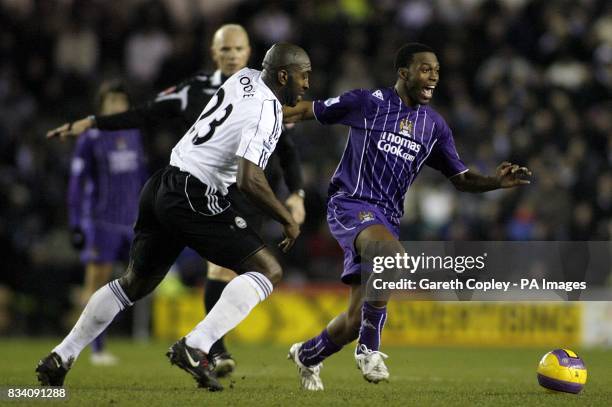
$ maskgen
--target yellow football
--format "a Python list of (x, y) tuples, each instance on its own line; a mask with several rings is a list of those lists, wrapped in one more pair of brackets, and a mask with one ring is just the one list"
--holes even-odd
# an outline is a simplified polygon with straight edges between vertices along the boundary
[(537, 372), (537, 376), (539, 384), (548, 389), (561, 392), (565, 392), (577, 394), (582, 390), (587, 379), (587, 369), (582, 359), (574, 352), (568, 349), (556, 349), (545, 354), (541, 359), (538, 365)]

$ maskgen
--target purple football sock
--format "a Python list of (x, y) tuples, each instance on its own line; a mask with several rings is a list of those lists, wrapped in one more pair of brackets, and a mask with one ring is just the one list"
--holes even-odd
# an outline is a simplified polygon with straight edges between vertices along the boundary
[(386, 320), (386, 307), (376, 307), (364, 302), (362, 309), (362, 318), (357, 349), (357, 353), (362, 353), (360, 348), (362, 344), (368, 349), (374, 351), (378, 351), (380, 347), (382, 330)]
[(97, 337), (96, 337), (92, 343), (92, 349), (93, 353), (99, 353), (103, 351), (104, 347), (104, 337), (105, 333), (103, 332)]
[(313, 366), (323, 361), (324, 359), (340, 350), (342, 346), (335, 344), (331, 339), (326, 329), (324, 329), (319, 335), (303, 343), (298, 353), (299, 360), (306, 366)]

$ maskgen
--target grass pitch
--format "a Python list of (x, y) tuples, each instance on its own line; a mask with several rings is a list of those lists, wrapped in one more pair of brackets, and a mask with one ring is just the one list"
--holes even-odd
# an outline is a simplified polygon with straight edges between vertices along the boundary
[[(288, 347), (229, 344), (239, 366), (231, 378), (222, 380), (225, 390), (219, 394), (197, 389), (194, 380), (179, 368), (171, 366), (164, 355), (170, 343), (156, 342), (141, 344), (124, 340), (110, 339), (108, 348), (122, 359), (117, 367), (92, 367), (89, 363), (89, 350), (85, 351), (67, 377), (65, 385), (69, 392), (69, 400), (52, 403), (66, 405), (167, 406), (171, 405), (278, 406), (362, 405), (367, 406), (514, 406), (612, 406), (612, 352), (603, 350), (576, 350), (585, 361), (588, 369), (588, 382), (580, 395), (547, 392), (536, 383), (536, 366), (540, 358), (548, 349), (523, 349), (419, 348), (387, 347), (383, 350), (390, 355), (387, 364), (391, 373), (391, 382), (374, 385), (366, 382), (355, 367), (351, 345), (327, 361), (321, 373), (326, 390), (317, 394), (300, 390), (294, 366), (285, 359)], [(34, 369), (39, 358), (47, 354), (57, 340), (0, 339), (0, 388), (5, 392), (8, 387), (32, 387), (37, 385)], [(39, 405), (40, 401), (26, 400), (8, 402), (4, 398), (0, 404), (21, 405)]]

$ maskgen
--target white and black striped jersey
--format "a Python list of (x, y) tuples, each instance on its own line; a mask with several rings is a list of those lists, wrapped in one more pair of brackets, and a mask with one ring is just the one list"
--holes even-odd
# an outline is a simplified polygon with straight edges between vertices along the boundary
[(192, 175), (221, 194), (225, 195), (229, 186), (237, 181), (238, 157), (243, 157), (264, 169), (279, 139), (282, 129), (282, 113), (281, 104), (273, 93), (262, 80), (261, 71), (244, 68), (228, 79), (218, 90), (206, 106), (196, 121), (172, 150), (170, 164)]

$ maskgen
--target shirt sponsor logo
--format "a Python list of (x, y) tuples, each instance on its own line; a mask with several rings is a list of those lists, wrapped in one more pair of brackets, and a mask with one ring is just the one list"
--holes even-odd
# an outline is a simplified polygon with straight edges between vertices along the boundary
[(394, 155), (409, 161), (414, 161), (416, 154), (420, 152), (421, 145), (411, 140), (396, 134), (387, 132), (383, 132), (380, 139), (377, 144), (377, 148), (381, 151)]
[(108, 156), (109, 165), (109, 169), (111, 173), (115, 174), (128, 172), (137, 171), (139, 167), (139, 163), (138, 156), (137, 152), (132, 150), (122, 150), (118, 151), (111, 151)]

